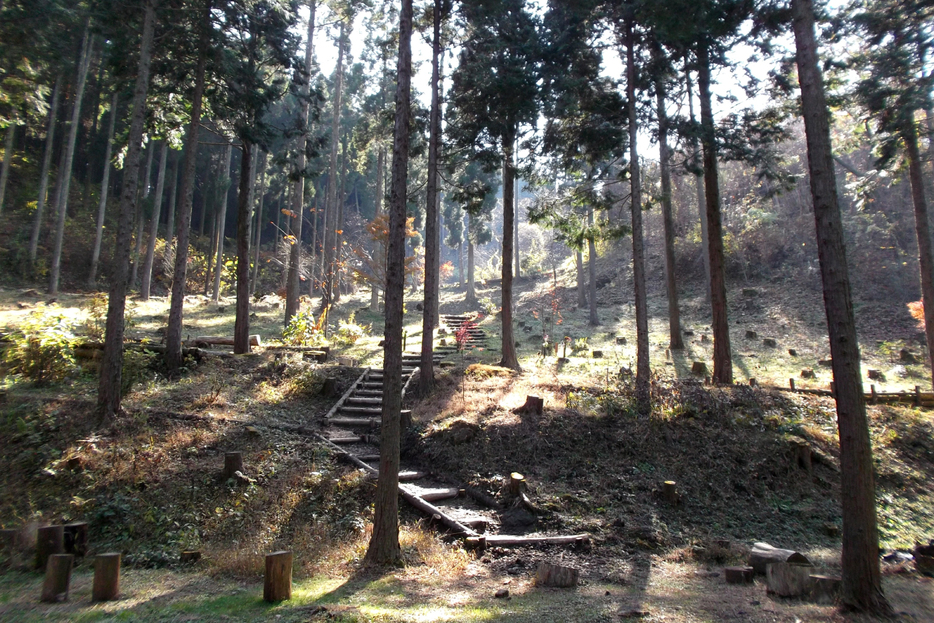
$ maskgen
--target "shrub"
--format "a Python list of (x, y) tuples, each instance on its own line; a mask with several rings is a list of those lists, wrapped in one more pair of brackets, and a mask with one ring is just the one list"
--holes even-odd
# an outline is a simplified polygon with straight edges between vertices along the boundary
[(339, 322), (339, 328), (333, 340), (339, 344), (350, 345), (354, 344), (361, 338), (368, 334), (368, 328), (357, 324), (355, 320), (355, 312), (352, 312), (346, 321)]
[(317, 320), (310, 311), (300, 311), (291, 318), (287, 327), (283, 330), (282, 337), (285, 342), (290, 345), (297, 346), (314, 345), (323, 343), (324, 339), (323, 331), (326, 314), (324, 311)]
[(10, 345), (4, 353), (4, 360), (10, 372), (32, 381), (38, 385), (61, 380), (76, 367), (73, 350), (76, 341), (73, 322), (62, 313), (52, 311), (47, 308), (41, 308), (27, 316), (20, 329), (10, 334)]

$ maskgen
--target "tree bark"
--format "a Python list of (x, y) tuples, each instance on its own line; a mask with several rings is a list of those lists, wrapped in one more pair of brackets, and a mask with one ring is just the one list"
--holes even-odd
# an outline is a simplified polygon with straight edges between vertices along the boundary
[[(472, 306), (477, 305), (478, 301), (476, 293), (475, 272), (475, 250), (474, 243), (468, 237), (467, 270), (467, 287), (465, 299), (465, 303)], [(473, 216), (468, 216), (469, 220), (473, 221)]]
[(648, 324), (642, 210), (642, 195), (640, 171), (637, 146), (638, 128), (636, 97), (635, 41), (633, 23), (633, 17), (629, 15), (626, 22), (627, 89), (630, 151), (631, 212), (632, 224), (634, 299), (636, 318), (637, 346), (637, 355), (635, 396), (638, 410), (646, 414), (650, 408), (650, 373)]
[(843, 228), (838, 199), (831, 147), (828, 110), (818, 60), (814, 31), (814, 15), (811, 0), (792, 0), (796, 53), (807, 142), (810, 181), (832, 361), (840, 445), (842, 487), (843, 543), (842, 551), (843, 603), (848, 608), (886, 614), (892, 612), (882, 591), (879, 555), (872, 454), (860, 370), (860, 358), (845, 250)]
[(402, 341), (405, 251), (406, 207), (410, 120), (411, 43), (413, 12), (412, 0), (402, 0), (400, 16), (400, 28), (392, 170), (391, 196), (390, 201), (385, 313), (383, 385), (384, 395), (381, 418), (380, 460), (375, 502), (374, 526), (366, 557), (367, 562), (384, 565), (398, 563), (401, 559), (398, 520), (398, 493), (400, 450)]
[(146, 4), (136, 81), (131, 107), (132, 111), (125, 168), (125, 177), (121, 195), (107, 315), (105, 341), (101, 363), (98, 396), (98, 409), (101, 419), (112, 420), (120, 410), (123, 354), (124, 321), (126, 304), (127, 280), (130, 249), (130, 235), (139, 168), (139, 163), (145, 117), (155, 21), (155, 7), (158, 0), (148, 0)]
[(250, 243), (251, 209), (253, 202), (253, 184), (254, 176), (253, 163), (254, 147), (247, 139), (241, 138), (241, 167), (238, 194), (236, 287), (236, 305), (234, 335), (234, 354), (250, 353), (249, 329), (250, 289)]
[(173, 157), (174, 161), (170, 178), (170, 186), (168, 192), (169, 201), (165, 236), (166, 242), (166, 249), (171, 249), (175, 234), (175, 226), (178, 191), (179, 158), (178, 153)]
[(81, 105), (88, 74), (93, 44), (93, 39), (86, 24), (82, 48), (82, 52), (78, 64), (78, 73), (70, 129), (66, 149), (65, 163), (63, 168), (59, 173), (62, 178), (62, 187), (56, 207), (56, 224), (54, 244), (50, 272), (50, 277), (48, 293), (54, 295), (58, 293), (61, 264), (61, 256), (63, 244), (69, 192), (77, 134), (80, 124)]
[(132, 256), (131, 275), (129, 284), (131, 288), (135, 287), (138, 279), (145, 219), (146, 203), (150, 195), (150, 188), (152, 164), (155, 151), (155, 146), (151, 141), (146, 149), (147, 153), (143, 176), (143, 184), (138, 188), (139, 197), (136, 208), (136, 220), (135, 247)]
[(255, 239), (253, 245), (253, 257), (252, 276), (250, 284), (250, 295), (254, 294), (258, 277), (260, 254), (260, 250), (262, 239), (264, 200), (266, 189), (266, 168), (267, 154), (264, 150), (259, 157), (260, 186), (256, 211)]
[(588, 207), (588, 225), (592, 234), (588, 238), (588, 287), (589, 309), (589, 324), (592, 326), (599, 326), (600, 322), (597, 310), (596, 281), (596, 263), (597, 255), (593, 232), (594, 232), (594, 210), (592, 205)]
[(95, 240), (92, 255), (91, 267), (87, 285), (88, 289), (94, 289), (96, 285), (98, 267), (101, 249), (108, 196), (112, 151), (113, 147), (118, 100), (118, 94), (115, 90), (112, 99), (107, 144), (105, 148), (103, 178), (102, 176), (100, 199), (97, 215), (95, 234)]
[(162, 150), (160, 158), (156, 189), (154, 197), (150, 231), (142, 277), (140, 292), (140, 300), (148, 301), (150, 294), (153, 262), (158, 233), (159, 224), (161, 219), (161, 206), (163, 199), (168, 151), (168, 145), (167, 141), (162, 141)]
[(2, 214), (4, 204), (6, 189), (8, 183), (10, 167), (13, 154), (14, 137), (17, 126), (14, 122), (9, 124), (4, 142), (4, 158), (0, 172), (0, 214)]
[(926, 342), (930, 361), (934, 361), (934, 253), (932, 247), (928, 212), (925, 193), (922, 158), (919, 150), (917, 132), (911, 115), (901, 135), (907, 151), (909, 166), (909, 175), (919, 252), (920, 279), (924, 312)]
[(502, 358), (499, 365), (521, 372), (517, 356), (513, 327), (513, 298), (512, 294), (513, 284), (513, 235), (515, 224), (514, 203), (513, 198), (515, 171), (513, 159), (516, 139), (516, 129), (512, 128), (503, 138), (503, 254), (501, 266), (502, 274), (501, 316), (502, 322)]
[(582, 250), (578, 249), (575, 251), (576, 273), (576, 279), (577, 301), (578, 307), (582, 309), (587, 306), (587, 286), (584, 274), (584, 267)]
[(662, 195), (661, 200), (665, 246), (666, 285), (669, 315), (669, 348), (675, 350), (683, 349), (684, 345), (680, 327), (680, 317), (674, 247), (674, 224), (672, 210), (672, 197), (669, 147), (667, 142), (668, 130), (668, 119), (665, 107), (667, 94), (663, 76), (656, 79), (656, 95), (660, 174)]
[(226, 220), (229, 190), (232, 185), (231, 169), (233, 158), (233, 151), (232, 144), (228, 142), (223, 160), (225, 164), (224, 175), (221, 179), (224, 189), (219, 198), (216, 232), (216, 256), (214, 268), (214, 281), (212, 295), (212, 302), (219, 303), (221, 278), (224, 267), (224, 255)]
[(438, 300), (439, 249), (436, 244), (439, 237), (438, 185), (439, 179), (438, 169), (439, 151), (441, 137), (440, 74), (442, 0), (434, 0), (433, 21), (432, 58), (430, 127), (427, 181), (427, 195), (425, 237), (425, 274), (420, 368), (418, 381), (419, 395), (425, 397), (430, 393), (434, 386), (433, 361), (433, 338), (435, 326), (434, 311)]
[[(374, 217), (380, 216), (383, 212), (382, 206), (383, 202), (383, 181), (385, 165), (385, 149), (381, 142), (378, 148), (377, 159), (376, 199), (375, 213)], [(370, 310), (373, 312), (379, 312), (379, 294), (380, 290), (374, 281), (371, 286)], [(381, 243), (376, 242), (374, 252), (380, 256), (384, 256), (385, 252)]]
[(698, 44), (699, 83), (706, 204), (706, 218), (709, 238), (707, 251), (710, 259), (712, 323), (714, 342), (714, 363), (713, 380), (718, 383), (731, 384), (733, 379), (724, 265), (724, 260), (717, 161), (717, 151), (710, 88), (710, 65), (709, 52), (706, 42)]
[[(692, 135), (690, 142), (692, 153), (692, 162), (696, 165), (701, 164), (693, 174), (695, 186), (697, 208), (701, 227), (701, 243), (702, 249), (701, 254), (705, 272), (705, 291), (706, 301), (709, 305), (711, 298), (711, 280), (710, 257), (708, 252), (709, 244), (708, 226), (706, 216), (706, 200), (704, 187), (702, 159), (696, 137)], [(693, 104), (692, 85), (690, 70), (685, 69), (685, 79), (689, 109), (689, 116), (692, 126), (696, 126), (696, 121)]]
[(38, 200), (29, 243), (29, 266), (31, 272), (35, 263), (48, 189), (49, 174), (54, 147), (54, 138), (57, 112), (61, 95), (61, 86), (62, 78), (60, 74), (56, 80), (49, 112), (49, 120), (42, 166), (40, 176), (40, 182)]
[(338, 193), (338, 150), (340, 143), (340, 119), (342, 100), (343, 68), (348, 26), (342, 21), (340, 33), (336, 75), (331, 134), (331, 146), (329, 168), (328, 191), (325, 215), (324, 240), (324, 308), (328, 310), (334, 299), (334, 285), (336, 268), (335, 264), (337, 239)]
[(306, 151), (309, 133), (308, 128), (310, 107), (309, 103), (313, 54), (313, 40), (317, 1), (311, 0), (309, 4), (310, 10), (307, 32), (305, 55), (306, 81), (302, 91), (303, 97), (301, 112), (302, 131), (296, 140), (297, 153), (295, 163), (296, 172), (299, 177), (290, 184), (290, 204), (291, 215), (289, 219), (290, 232), (292, 236), (286, 285), (286, 299), (284, 319), (284, 326), (288, 326), (291, 319), (299, 310), (299, 303), (301, 274), (301, 249), (306, 158)]

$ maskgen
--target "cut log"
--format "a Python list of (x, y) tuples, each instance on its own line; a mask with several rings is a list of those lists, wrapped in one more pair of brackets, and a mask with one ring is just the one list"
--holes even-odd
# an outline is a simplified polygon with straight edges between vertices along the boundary
[(79, 557), (85, 557), (88, 547), (88, 524), (85, 522), (77, 522), (64, 525), (64, 551)]
[(92, 602), (115, 600), (119, 596), (121, 553), (105, 553), (95, 556), (95, 563), (92, 596)]
[(180, 553), (180, 562), (183, 564), (192, 564), (197, 562), (201, 559), (201, 555), (202, 555), (200, 551), (184, 551)]
[(457, 488), (439, 488), (435, 489), (421, 489), (416, 492), (412, 491), (424, 500), (430, 502), (447, 499), (456, 498), (460, 494), (460, 490)]
[[(215, 345), (219, 345), (234, 346), (234, 338), (230, 337), (216, 336), (198, 336), (191, 341), (196, 344)], [(258, 347), (262, 345), (260, 335), (249, 335), (249, 345), (252, 347)]]
[(753, 568), (748, 566), (724, 567), (724, 574), (727, 584), (748, 584), (753, 582), (755, 573)]
[(818, 575), (810, 575), (810, 601), (821, 604), (831, 604), (836, 603), (841, 591), (842, 585), (842, 579), (836, 576)]
[(813, 568), (810, 564), (797, 564), (784, 562), (768, 563), (766, 570), (767, 592), (783, 597), (801, 597), (809, 594), (810, 584), (810, 573)]
[(477, 547), (544, 545), (549, 544), (557, 545), (564, 544), (579, 544), (588, 543), (590, 538), (588, 534), (577, 534), (579, 535), (559, 536), (523, 536), (501, 535), (493, 535), (469, 537), (465, 540), (467, 545)]
[(443, 523), (456, 532), (472, 537), (478, 536), (476, 531), (464, 525), (449, 514), (418, 496), (412, 489), (405, 485), (400, 485), (399, 489), (404, 499), (414, 507), (430, 516), (437, 516), (438, 520)]
[(550, 563), (541, 562), (537, 570), (535, 580), (535, 585), (563, 588), (568, 588), (577, 586), (580, 574), (578, 569)]
[(48, 557), (40, 601), (48, 603), (57, 603), (67, 601), (74, 556), (70, 554), (53, 554)]
[(266, 555), (265, 560), (264, 594), (263, 599), (268, 602), (278, 602), (291, 599), (292, 579), (292, 553), (288, 551), (278, 551)]
[(54, 525), (52, 526), (40, 527), (37, 532), (36, 555), (35, 566), (37, 570), (44, 571), (48, 560), (50, 556), (64, 553), (64, 525)]
[(749, 556), (748, 565), (754, 568), (756, 574), (762, 575), (766, 573), (766, 568), (769, 563), (790, 563), (804, 565), (810, 565), (810, 561), (802, 554), (791, 550), (776, 548), (766, 543), (760, 542), (754, 544)]
[(665, 481), (663, 484), (663, 493), (662, 491), (663, 498), (667, 503), (673, 506), (677, 506), (680, 502), (680, 495), (677, 490), (676, 481)]

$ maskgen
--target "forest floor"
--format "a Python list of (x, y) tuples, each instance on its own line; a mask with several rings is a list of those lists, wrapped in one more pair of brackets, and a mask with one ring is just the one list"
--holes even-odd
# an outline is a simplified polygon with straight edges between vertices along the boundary
[[(469, 483), (497, 497), (509, 472), (522, 471), (539, 512), (532, 530), (592, 535), (588, 547), (469, 550), (429, 528), (417, 511), (402, 507), (403, 567), (381, 572), (362, 567), (372, 513), (373, 483), (295, 427), (313, 427), (335, 400), (318, 395), (324, 377), (349, 387), (360, 369), (331, 363), (320, 365), (260, 348), (252, 356), (207, 359), (174, 380), (144, 368), (119, 420), (101, 425), (94, 414), (96, 383), (92, 368), (44, 388), (5, 378), (0, 389), (0, 525), (24, 530), (10, 570), (0, 573), (0, 619), (7, 621), (252, 621), (630, 621), (870, 621), (826, 606), (767, 596), (763, 581), (747, 586), (726, 585), (721, 567), (741, 563), (755, 540), (803, 551), (824, 572), (839, 571), (840, 484), (834, 406), (828, 398), (777, 391), (794, 377), (800, 386), (827, 388), (830, 372), (818, 362), (828, 357), (820, 294), (811, 286), (764, 283), (729, 292), (737, 386), (714, 388), (689, 375), (693, 361), (709, 362), (712, 344), (702, 295), (687, 293), (682, 306), (684, 328), (692, 331), (685, 353), (667, 352), (667, 307), (662, 292), (650, 291), (653, 415), (639, 418), (629, 407), (635, 335), (627, 284), (611, 283), (597, 293), (602, 324), (593, 328), (559, 273), (557, 293), (550, 278), (522, 279), (517, 288), (517, 338), (523, 374), (481, 377), (465, 373), (469, 364), (498, 362), (497, 282), (480, 285), (481, 324), (492, 336), (488, 348), (453, 356), (454, 367), (439, 372), (435, 392), (421, 402), (408, 398), (416, 425), (404, 442), (404, 460), (458, 483)], [(876, 464), (881, 540), (886, 553), (934, 538), (934, 418), (928, 409), (873, 404), (869, 409)], [(125, 556), (121, 600), (90, 604), (91, 561), (78, 563), (67, 604), (38, 604), (42, 576), (28, 569), (30, 536), (38, 524), (80, 520), (90, 522), (92, 552), (121, 551)], [(930, 368), (901, 361), (903, 347), (924, 362), (914, 323), (901, 305), (866, 301), (857, 307), (865, 367), (882, 371), (879, 392), (929, 386)], [(934, 621), (934, 580), (919, 576), (909, 562), (883, 563), (885, 593), (905, 621)], [(366, 294), (344, 297), (332, 320), (372, 325), (369, 335), (333, 350), (363, 366), (380, 364), (381, 318), (366, 310)], [(284, 547), (295, 554), (294, 599), (272, 606), (261, 601), (263, 553)], [(232, 335), (233, 301), (188, 297), (186, 335)], [(168, 300), (156, 297), (147, 303), (132, 301), (130, 337), (159, 341)], [(582, 584), (574, 590), (534, 587), (535, 568), (544, 559), (579, 568)], [(0, 291), (0, 327), (16, 327), (43, 300), (30, 291)], [(270, 343), (281, 331), (282, 306), (277, 296), (257, 300), (251, 330)], [(250, 485), (220, 481), (224, 450), (242, 450)], [(60, 295), (54, 309), (85, 323), (88, 295)], [(408, 350), (416, 350), (422, 328), (413, 295), (406, 314)], [(810, 473), (795, 465), (793, 445), (805, 439), (818, 457)], [(442, 312), (465, 311), (462, 289), (442, 289)], [(658, 495), (663, 481), (676, 480), (684, 503), (671, 508)], [(546, 406), (543, 416), (515, 414), (527, 395), (542, 396)], [(569, 336), (566, 362), (542, 353), (543, 334), (562, 351)], [(201, 550), (203, 560), (190, 568), (177, 564), (180, 550)], [(803, 368), (814, 369), (816, 379), (801, 379)], [(505, 600), (493, 597), (501, 587), (510, 590)]]

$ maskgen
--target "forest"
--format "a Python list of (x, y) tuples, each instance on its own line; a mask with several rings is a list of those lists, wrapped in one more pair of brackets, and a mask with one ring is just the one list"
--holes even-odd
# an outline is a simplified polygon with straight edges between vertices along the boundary
[(144, 620), (537, 621), (557, 616), (571, 620), (930, 621), (934, 611), (934, 266), (928, 199), (934, 189), (934, 4), (928, 0), (425, 0), (0, 0), (0, 618), (13, 621)]

